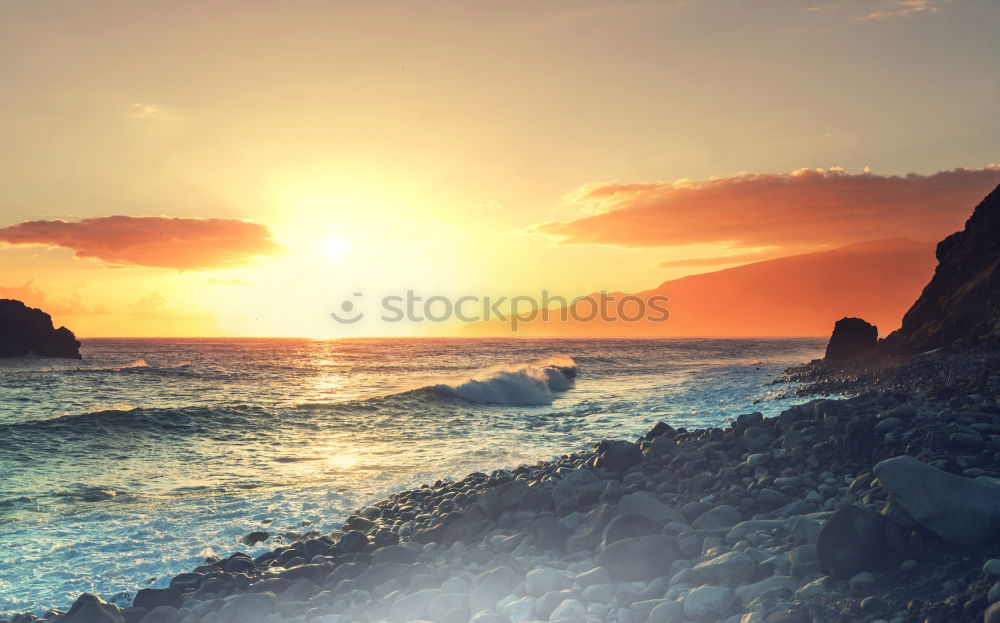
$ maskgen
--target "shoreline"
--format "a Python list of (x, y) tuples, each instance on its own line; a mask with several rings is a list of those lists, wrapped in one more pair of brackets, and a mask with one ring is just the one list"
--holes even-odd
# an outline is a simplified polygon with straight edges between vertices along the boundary
[[(347, 516), (342, 531), (310, 535), (252, 558), (239, 552), (174, 577), (168, 589), (142, 589), (125, 611), (85, 594), (66, 614), (54, 613), (47, 620), (64, 622), (235, 623), (406, 621), (466, 622), (585, 621), (626, 623), (800, 621), (947, 621), (981, 612), (1000, 597), (1000, 586), (981, 571), (991, 549), (961, 549), (890, 501), (890, 493), (871, 471), (878, 462), (904, 454), (968, 480), (1000, 476), (994, 456), (1000, 448), (1000, 411), (997, 388), (968, 385), (995, 360), (984, 354), (959, 353), (965, 371), (949, 392), (921, 394), (882, 387), (863, 374), (855, 375), (852, 387), (861, 395), (841, 400), (815, 399), (793, 407), (772, 418), (746, 413), (724, 428), (677, 430), (661, 422), (639, 440), (605, 440), (588, 450), (508, 471), (498, 470), (400, 492)], [(956, 363), (948, 352), (896, 368), (915, 387)], [(870, 529), (839, 534), (834, 554), (823, 544), (851, 512)], [(842, 562), (844, 552), (853, 553), (854, 561)], [(23, 614), (11, 623), (32, 621)], [(251, 533), (248, 543), (264, 537)]]

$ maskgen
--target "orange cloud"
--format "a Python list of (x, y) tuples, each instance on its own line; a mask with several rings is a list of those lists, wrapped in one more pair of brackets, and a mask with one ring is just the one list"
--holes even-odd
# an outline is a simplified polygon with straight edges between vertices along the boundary
[(562, 242), (650, 247), (722, 242), (736, 249), (740, 248), (794, 245), (798, 247), (843, 244), (888, 237), (905, 237), (920, 240), (936, 240), (961, 228), (971, 206), (1000, 182), (1000, 164), (977, 169), (960, 168), (928, 175), (881, 176), (870, 173), (850, 174), (840, 169), (822, 170), (803, 169), (787, 174), (745, 174), (708, 180), (622, 184), (608, 183), (585, 185), (568, 197), (588, 214), (576, 219), (539, 225), (536, 231), (562, 238)]
[(137, 217), (120, 215), (85, 219), (74, 223), (60, 220), (24, 222), (0, 229), (0, 242), (16, 245), (39, 245), (73, 249), (75, 257), (98, 259), (113, 265), (128, 265), (185, 269), (221, 268), (244, 263), (256, 257), (276, 254), (281, 248), (270, 240), (270, 231), (263, 225), (238, 220), (160, 217)]
[(83, 315), (106, 315), (111, 313), (104, 305), (91, 305), (84, 302), (79, 292), (75, 292), (69, 297), (58, 298), (52, 297), (35, 285), (36, 280), (32, 279), (22, 284), (14, 286), (6, 286), (0, 285), (0, 298), (20, 300), (30, 307), (36, 307), (54, 316)]

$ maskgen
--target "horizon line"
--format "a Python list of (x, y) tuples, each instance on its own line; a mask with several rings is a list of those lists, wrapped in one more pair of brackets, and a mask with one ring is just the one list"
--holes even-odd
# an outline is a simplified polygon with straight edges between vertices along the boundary
[(440, 339), (464, 340), (517, 339), (585, 340), (654, 340), (679, 339), (826, 339), (827, 335), (813, 335), (791, 334), (789, 335), (746, 335), (652, 336), (588, 336), (584, 335), (568, 336), (534, 336), (524, 335), (471, 336), (453, 335), (425, 336), (417, 335), (394, 336), (378, 335), (326, 337), (292, 336), (157, 336), (94, 336), (86, 337), (76, 336), (78, 340), (147, 340), (151, 339), (170, 340), (247, 340), (251, 339), (268, 340), (303, 340), (320, 341), (386, 339), (421, 339), (425, 340)]

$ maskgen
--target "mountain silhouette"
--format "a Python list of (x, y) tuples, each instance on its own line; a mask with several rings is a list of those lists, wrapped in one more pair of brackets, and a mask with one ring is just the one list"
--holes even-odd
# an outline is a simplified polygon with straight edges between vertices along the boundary
[[(814, 336), (827, 335), (834, 320), (847, 316), (860, 316), (876, 325), (885, 333), (899, 327), (904, 313), (927, 281), (935, 266), (934, 243), (892, 238), (854, 244), (827, 250), (772, 259), (717, 271), (692, 275), (666, 282), (655, 288), (634, 294), (645, 301), (656, 295), (669, 297), (670, 318), (667, 322), (581, 321), (561, 320), (558, 313), (550, 314), (548, 322), (537, 319), (520, 322), (516, 336), (656, 336), (660, 337), (729, 336)], [(466, 326), (465, 336), (511, 335), (507, 324), (495, 321)]]

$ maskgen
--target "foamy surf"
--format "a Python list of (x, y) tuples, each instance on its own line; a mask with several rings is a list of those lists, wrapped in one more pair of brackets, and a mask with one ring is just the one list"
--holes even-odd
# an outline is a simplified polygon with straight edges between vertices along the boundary
[(563, 354), (528, 363), (493, 366), (458, 384), (438, 384), (431, 387), (433, 391), (450, 394), (474, 403), (514, 406), (540, 406), (552, 404), (556, 395), (570, 389), (577, 372), (577, 365), (573, 359)]

